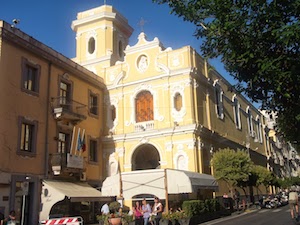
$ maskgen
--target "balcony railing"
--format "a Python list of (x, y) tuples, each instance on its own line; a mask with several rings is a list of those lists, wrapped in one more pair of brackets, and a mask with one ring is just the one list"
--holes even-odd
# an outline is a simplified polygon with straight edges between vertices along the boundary
[(54, 97), (52, 98), (51, 99), (51, 105), (53, 109), (53, 113), (54, 113), (56, 119), (64, 119), (74, 121), (82, 121), (86, 119), (86, 115), (87, 109), (86, 105), (65, 97)]
[(82, 156), (76, 155), (71, 155), (68, 153), (51, 153), (50, 156), (49, 161), (50, 159), (50, 164), (55, 175), (66, 172), (78, 172), (84, 170), (85, 166), (84, 163), (84, 159)]
[(154, 121), (146, 121), (144, 122), (140, 122), (135, 124), (135, 132), (140, 132), (144, 131), (153, 130), (154, 128)]

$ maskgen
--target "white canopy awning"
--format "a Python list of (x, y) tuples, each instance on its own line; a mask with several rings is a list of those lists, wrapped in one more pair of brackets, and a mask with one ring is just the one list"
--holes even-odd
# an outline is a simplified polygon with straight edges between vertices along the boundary
[(100, 191), (92, 187), (85, 182), (69, 182), (49, 180), (44, 180), (44, 185), (50, 186), (55, 189), (56, 193), (58, 192), (63, 195), (69, 198), (71, 202), (90, 201), (97, 201), (101, 200), (102, 196)]
[(51, 209), (54, 204), (65, 199), (66, 197), (70, 199), (71, 202), (92, 201), (98, 201), (103, 200), (108, 198), (103, 196), (100, 191), (92, 187), (85, 182), (71, 182), (51, 180), (44, 180), (43, 183), (41, 199), (42, 203), (42, 209), (40, 213), (40, 220), (47, 220)]
[(195, 192), (199, 189), (205, 189), (218, 190), (218, 184), (213, 176), (206, 174), (201, 174), (194, 172), (180, 170), (168, 169), (154, 169), (152, 170), (142, 170), (129, 172), (125, 172), (109, 177), (103, 182), (102, 191), (102, 196), (119, 196), (121, 188), (120, 181), (122, 180), (122, 192), (124, 199), (131, 199), (133, 196), (141, 194), (151, 194), (156, 196), (162, 199), (165, 199), (165, 195), (166, 189), (169, 194), (190, 193)]

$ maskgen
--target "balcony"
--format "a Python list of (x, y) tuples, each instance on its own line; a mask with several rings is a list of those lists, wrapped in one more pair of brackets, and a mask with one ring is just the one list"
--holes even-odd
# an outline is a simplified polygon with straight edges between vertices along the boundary
[(144, 122), (140, 122), (135, 124), (135, 132), (140, 132), (144, 131), (153, 130), (154, 128), (154, 121), (146, 121)]
[(83, 104), (67, 98), (65, 97), (52, 97), (51, 100), (51, 105), (53, 110), (54, 116), (56, 120), (64, 120), (68, 122), (77, 123), (82, 121), (86, 119), (87, 117), (86, 115), (87, 109), (86, 105)]
[(83, 156), (76, 155), (72, 155), (68, 153), (52, 153), (49, 158), (51, 167), (54, 174), (54, 175), (58, 175), (64, 173), (79, 173), (85, 170), (84, 160)]

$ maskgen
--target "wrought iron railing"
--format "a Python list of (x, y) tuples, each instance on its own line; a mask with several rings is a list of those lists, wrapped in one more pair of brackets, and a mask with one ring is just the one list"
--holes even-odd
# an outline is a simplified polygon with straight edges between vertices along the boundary
[(66, 97), (58, 96), (60, 97), (52, 97), (51, 100), (51, 104), (55, 114), (60, 112), (63, 113), (67, 113), (76, 115), (84, 119), (86, 118), (87, 110), (87, 106), (81, 103), (74, 100), (70, 99)]

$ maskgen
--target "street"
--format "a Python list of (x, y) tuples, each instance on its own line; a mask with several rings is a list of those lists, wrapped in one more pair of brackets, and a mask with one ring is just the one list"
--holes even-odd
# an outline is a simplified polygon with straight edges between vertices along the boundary
[(283, 207), (275, 209), (266, 209), (256, 210), (253, 212), (244, 213), (239, 215), (235, 215), (225, 218), (220, 219), (213, 221), (212, 221), (200, 224), (203, 225), (241, 225), (291, 225), (298, 224), (291, 220), (289, 209), (289, 205)]

